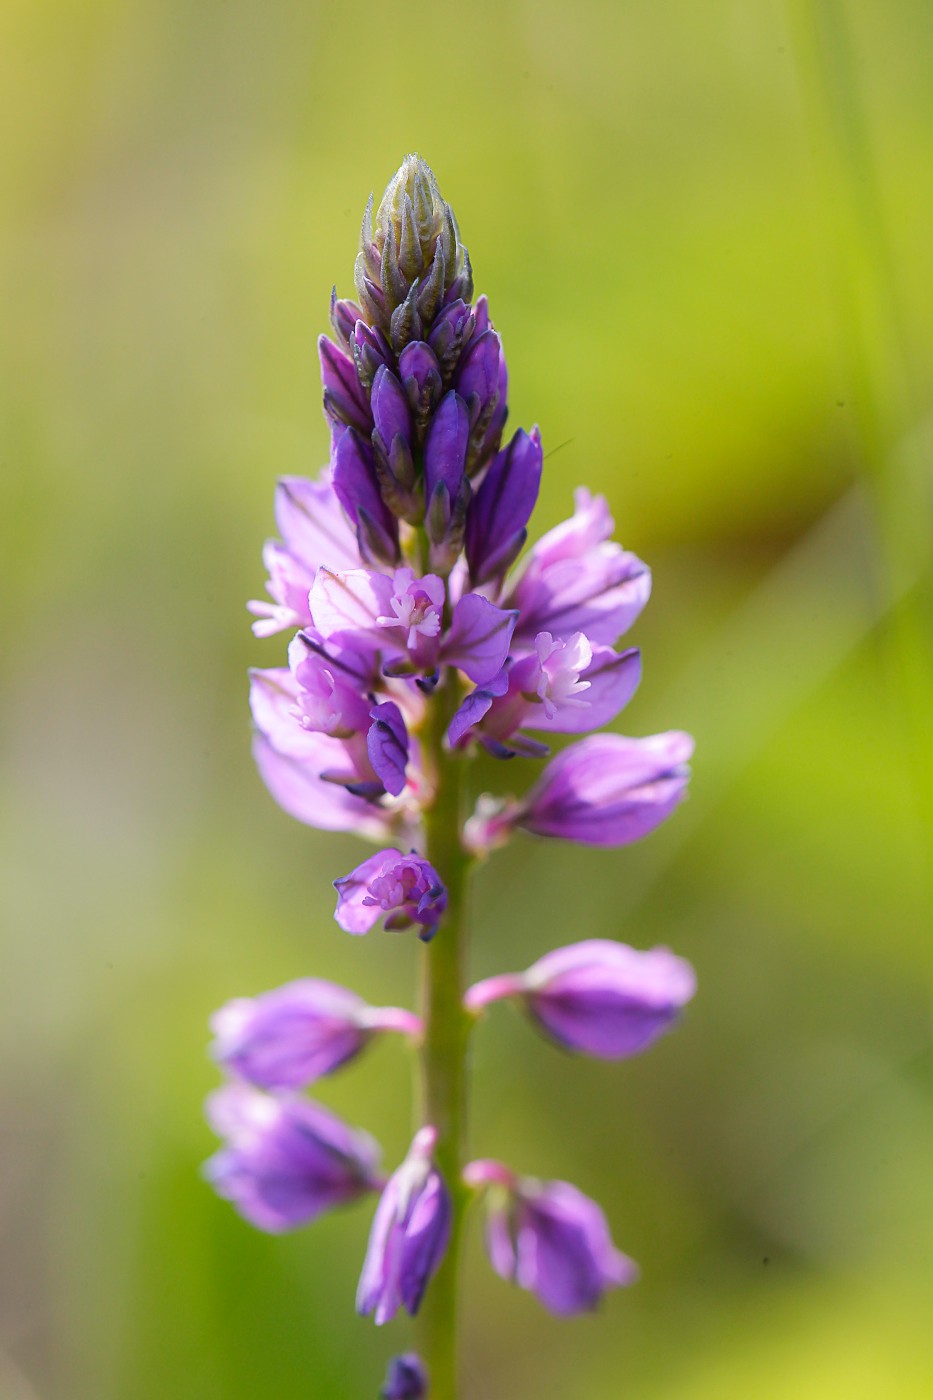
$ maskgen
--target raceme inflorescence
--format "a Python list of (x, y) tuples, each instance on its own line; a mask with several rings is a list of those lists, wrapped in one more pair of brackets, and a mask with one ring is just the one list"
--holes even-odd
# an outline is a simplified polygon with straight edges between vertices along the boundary
[[(256, 763), (270, 793), (288, 814), (314, 827), (361, 834), (379, 849), (336, 882), (336, 923), (350, 934), (411, 929), (422, 942), (420, 1012), (372, 1006), (341, 986), (311, 976), (225, 1006), (213, 1017), (213, 1054), (228, 1078), (208, 1101), (208, 1117), (224, 1144), (205, 1167), (208, 1178), (248, 1221), (268, 1232), (288, 1231), (343, 1203), (379, 1196), (357, 1295), (357, 1311), (385, 1324), (401, 1310), (420, 1315), (420, 1351), (393, 1358), (382, 1395), (450, 1400), (457, 1394), (456, 1339), (458, 1252), (465, 1209), (474, 1198), (485, 1203), (487, 1252), (493, 1269), (561, 1316), (594, 1308), (607, 1289), (634, 1282), (637, 1266), (615, 1247), (601, 1208), (570, 1183), (525, 1176), (496, 1160), (466, 1161), (467, 1050), (471, 1031), (493, 1001), (511, 999), (551, 1041), (572, 1052), (611, 1060), (636, 1055), (674, 1025), (696, 986), (691, 966), (662, 947), (643, 952), (610, 940), (587, 940), (544, 953), (524, 974), (503, 973), (467, 988), (466, 880), (470, 867), (519, 830), (592, 845), (622, 846), (649, 834), (684, 796), (693, 741), (680, 731), (633, 739), (612, 732), (575, 740), (553, 757), (543, 736), (584, 735), (614, 721), (640, 683), (640, 653), (617, 645), (648, 601), (651, 574), (615, 541), (606, 501), (580, 488), (572, 515), (523, 553), (544, 460), (538, 428), (504, 437), (508, 382), (502, 346), (483, 295), (474, 300), (470, 258), (432, 172), (418, 156), (408, 156), (363, 222), (353, 301), (331, 296), (332, 336), (319, 343), (331, 459), (316, 480), (284, 477), (275, 488), (276, 539), (265, 546), (269, 600), (250, 604), (257, 636), (290, 633), (286, 666), (254, 671), (250, 682)], [(387, 1178), (375, 1142), (305, 1095), (309, 1085), (347, 1065), (382, 1033), (406, 1036), (418, 1053), (420, 1091), (416, 1129), (407, 1156)], [(470, 758), (479, 749), (535, 768), (522, 796), (472, 794)]]

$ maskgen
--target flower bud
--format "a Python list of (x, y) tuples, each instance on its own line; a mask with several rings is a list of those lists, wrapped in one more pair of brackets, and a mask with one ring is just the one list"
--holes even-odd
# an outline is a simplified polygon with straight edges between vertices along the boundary
[(392, 1359), (390, 1363), (386, 1381), (380, 1393), (380, 1400), (425, 1400), (428, 1394), (426, 1369), (419, 1356), (414, 1353), (407, 1353)]
[(409, 155), (389, 183), (374, 216), (372, 197), (367, 206), (361, 232), (361, 247), (356, 261), (355, 280), (360, 300), (371, 324), (380, 327), (388, 336), (397, 354), (412, 340), (423, 338), (421, 333), (431, 325), (448, 294), (468, 300), (473, 293), (468, 254), (460, 239), (453, 212), (442, 198), (432, 170), (418, 155)]
[(353, 1130), (320, 1105), (301, 1098), (268, 1095), (242, 1084), (229, 1084), (208, 1097), (207, 1116), (211, 1125), (228, 1143), (205, 1164), (204, 1173), (219, 1195), (231, 1201), (243, 1217), (261, 1229), (276, 1234), (309, 1222), (320, 1214), (378, 1188), (378, 1147), (367, 1134)]

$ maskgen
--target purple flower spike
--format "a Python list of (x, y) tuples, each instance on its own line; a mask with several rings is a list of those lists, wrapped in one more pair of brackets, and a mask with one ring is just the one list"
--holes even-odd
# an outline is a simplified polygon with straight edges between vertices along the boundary
[(213, 1093), (207, 1101), (207, 1120), (228, 1143), (205, 1164), (204, 1173), (219, 1195), (231, 1201), (243, 1217), (262, 1230), (277, 1234), (307, 1223), (325, 1211), (379, 1188), (377, 1146), (367, 1134), (353, 1130), (317, 1103), (287, 1096), (272, 1096), (242, 1084), (230, 1084)]
[(295, 981), (254, 998), (240, 998), (227, 1003), (210, 1020), (215, 1039), (211, 1048), (213, 1057), (229, 1072), (265, 1089), (301, 1089), (336, 1070), (360, 1053), (375, 1031), (393, 1030), (412, 1035), (420, 1034), (421, 1022), (413, 1014), (397, 1008), (372, 1008), (348, 989), (324, 980), (309, 978)]
[(428, 1394), (427, 1372), (419, 1356), (414, 1353), (407, 1353), (392, 1359), (390, 1363), (386, 1381), (380, 1392), (380, 1400), (425, 1400)]
[(637, 740), (613, 734), (593, 736), (569, 747), (550, 762), (517, 813), (516, 824), (531, 832), (602, 846), (620, 846), (638, 840), (656, 828), (683, 799), (689, 774), (687, 763), (693, 751), (693, 739), (685, 733), (674, 731)]
[(362, 1315), (373, 1314), (377, 1326), (393, 1319), (401, 1306), (415, 1316), (429, 1281), (441, 1263), (448, 1244), (451, 1221), (451, 1203), (449, 1191), (432, 1160), (437, 1134), (430, 1125), (417, 1132), (407, 1157), (387, 1183), (375, 1215), (357, 1294), (357, 1311)]
[(469, 509), (465, 541), (467, 558), (474, 585), (502, 577), (521, 550), (527, 534), (526, 526), (538, 496), (543, 460), (539, 433), (535, 427), (530, 435), (519, 429), (505, 449), (493, 461)]
[(487, 1219), (486, 1245), (491, 1265), (501, 1277), (534, 1293), (551, 1313), (566, 1316), (595, 1309), (607, 1289), (633, 1284), (638, 1278), (637, 1264), (614, 1247), (605, 1217), (598, 1205), (566, 1181), (541, 1182), (515, 1176), (497, 1162), (478, 1161), (465, 1168), (464, 1179), (475, 1188), (492, 1187)]
[(433, 936), (446, 908), (447, 894), (440, 876), (429, 862), (416, 854), (405, 855), (391, 847), (370, 857), (347, 876), (334, 882), (338, 897), (335, 919), (344, 930), (353, 934), (366, 934), (386, 915), (386, 929), (396, 931), (417, 924), (423, 925), (419, 936), (426, 941)]
[(691, 965), (664, 948), (642, 951), (608, 940), (588, 940), (561, 948), (540, 959), (523, 975), (502, 975), (477, 984), (466, 994), (465, 1005), (475, 1012), (500, 997), (517, 997), (537, 1025), (567, 1050), (612, 1060), (639, 1054), (675, 1025), (682, 1009), (695, 993), (696, 977)]

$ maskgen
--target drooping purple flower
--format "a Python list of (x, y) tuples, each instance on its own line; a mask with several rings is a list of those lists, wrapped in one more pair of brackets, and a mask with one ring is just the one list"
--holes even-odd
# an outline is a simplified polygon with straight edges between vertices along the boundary
[(211, 1048), (213, 1056), (228, 1072), (264, 1089), (301, 1089), (336, 1070), (360, 1053), (375, 1032), (392, 1030), (415, 1036), (420, 1030), (420, 1021), (411, 1013), (395, 1008), (373, 1008), (346, 988), (322, 979), (303, 978), (253, 998), (237, 998), (224, 1006), (210, 1019), (215, 1038)]
[(593, 642), (612, 645), (633, 623), (650, 597), (651, 573), (642, 562), (611, 539), (613, 522), (604, 499), (581, 489), (576, 492), (574, 516), (547, 533), (532, 547), (526, 564), (504, 602), (521, 610), (516, 641), (529, 644), (537, 632), (546, 631), (560, 637), (581, 631)]
[(614, 1246), (604, 1214), (598, 1206), (575, 1187), (563, 1181), (540, 1182), (530, 1178), (519, 1178), (498, 1162), (478, 1161), (465, 1168), (464, 1179), (477, 1189), (492, 1186), (487, 1207), (486, 1247), (492, 1267), (502, 1278), (534, 1293), (550, 1312), (562, 1316), (594, 1310), (608, 1289), (634, 1283), (638, 1277), (637, 1265)]
[(466, 556), (474, 586), (502, 578), (523, 547), (527, 534), (526, 527), (537, 498), (542, 470), (542, 452), (539, 432), (536, 427), (531, 434), (519, 430), (491, 464), (469, 508), (465, 539)]
[(406, 1159), (388, 1181), (376, 1211), (357, 1294), (357, 1311), (362, 1315), (373, 1314), (377, 1326), (391, 1320), (401, 1307), (416, 1315), (429, 1281), (441, 1263), (449, 1241), (452, 1209), (449, 1191), (432, 1159), (437, 1137), (436, 1129), (427, 1125), (416, 1134)]
[(537, 1025), (566, 1049), (606, 1059), (617, 1059), (641, 1053), (675, 1025), (683, 1008), (696, 992), (696, 976), (690, 964), (662, 947), (643, 952), (610, 940), (587, 940), (555, 950), (542, 958), (523, 974), (495, 976), (470, 988), (464, 1004), (475, 1013), (494, 1000), (507, 996), (517, 999)]
[(465, 835), (471, 848), (478, 851), (500, 844), (515, 825), (537, 834), (602, 846), (621, 846), (638, 840), (659, 826), (683, 798), (689, 776), (687, 764), (693, 750), (693, 739), (681, 731), (672, 731), (639, 740), (613, 734), (594, 735), (571, 746), (550, 761), (536, 784), (521, 802), (502, 804), (495, 810), (479, 809), (467, 824)]
[(380, 1392), (380, 1400), (425, 1400), (428, 1394), (428, 1385), (427, 1374), (424, 1364), (416, 1353), (411, 1352), (393, 1358), (389, 1366), (386, 1381)]
[(393, 931), (409, 927), (413, 924), (421, 925), (419, 937), (426, 942), (433, 936), (446, 908), (447, 896), (443, 882), (434, 867), (424, 858), (414, 853), (405, 856), (399, 849), (390, 848), (370, 857), (348, 875), (334, 882), (338, 897), (335, 919), (342, 928), (353, 934), (366, 934), (384, 917), (386, 929)]
[(379, 1188), (377, 1144), (366, 1134), (352, 1129), (317, 1103), (286, 1095), (270, 1095), (243, 1084), (228, 1084), (210, 1096), (206, 1105), (209, 1123), (227, 1144), (205, 1164), (204, 1173), (219, 1195), (231, 1201), (243, 1217), (262, 1230), (277, 1233), (308, 1223), (323, 1212)]
[(639, 740), (612, 734), (595, 735), (570, 747), (550, 762), (526, 801), (519, 825), (530, 831), (598, 845), (624, 845), (641, 838), (660, 824), (683, 798), (689, 774), (686, 766), (694, 747), (692, 738), (683, 732), (673, 731)]
[[(324, 830), (351, 831), (370, 840), (381, 842), (391, 839), (401, 821), (404, 830), (404, 817), (385, 810), (350, 790), (354, 775), (342, 771), (350, 761), (345, 745), (322, 734), (308, 736), (303, 753), (282, 752), (260, 731), (254, 738), (253, 755), (260, 774), (272, 797), (285, 812), (305, 824)], [(325, 775), (342, 772), (343, 782), (332, 781)], [(363, 783), (364, 777), (357, 773), (358, 780)]]

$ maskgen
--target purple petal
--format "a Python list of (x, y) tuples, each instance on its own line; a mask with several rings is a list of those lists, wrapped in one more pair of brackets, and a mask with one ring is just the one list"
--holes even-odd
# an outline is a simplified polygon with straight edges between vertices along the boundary
[(470, 728), (479, 723), (489, 710), (496, 698), (506, 694), (509, 684), (509, 673), (504, 667), (485, 686), (479, 687), (467, 695), (454, 715), (448, 728), (448, 740), (452, 747), (459, 742)]
[(518, 1229), (516, 1283), (534, 1291), (544, 1305), (556, 1315), (570, 1315), (595, 1308), (607, 1288), (634, 1281), (637, 1274), (634, 1265), (614, 1248), (603, 1213), (595, 1203), (566, 1182), (551, 1182), (525, 1199)]
[(321, 773), (345, 768), (347, 764), (346, 750), (341, 742), (323, 734), (308, 735), (309, 747), (301, 758), (279, 752), (260, 732), (254, 737), (253, 752), (260, 775), (273, 798), (283, 810), (298, 820), (319, 829), (352, 831), (371, 840), (384, 841), (392, 830), (391, 824), (374, 805), (348, 792), (346, 788), (322, 779)]
[(623, 845), (641, 838), (662, 822), (683, 798), (688, 777), (686, 765), (694, 747), (691, 737), (674, 731), (639, 740), (616, 735), (598, 735), (575, 744), (552, 760), (526, 800), (519, 824), (534, 832), (597, 845)]
[(384, 629), (380, 628), (375, 619), (389, 611), (393, 594), (393, 584), (391, 578), (374, 570), (358, 569), (336, 572), (323, 568), (318, 571), (310, 591), (309, 604), (315, 627), (325, 638), (345, 632), (362, 633), (376, 641), (385, 641)]
[(375, 706), (370, 712), (372, 723), (367, 736), (367, 751), (374, 770), (388, 792), (394, 796), (400, 795), (406, 784), (406, 768), (409, 757), (409, 744), (407, 730), (400, 710), (394, 702), (385, 702)]
[(502, 668), (507, 657), (518, 613), (497, 608), (479, 594), (466, 593), (459, 601), (454, 610), (451, 626), (442, 647), (442, 656), (446, 661), (462, 670), (477, 684), (489, 683)]
[(697, 981), (691, 965), (662, 947), (644, 952), (607, 940), (589, 940), (560, 949), (539, 960), (525, 975), (525, 1000), (528, 1011), (552, 1037), (571, 1050), (613, 1060), (640, 1053), (676, 1024), (683, 1006), (693, 997)]

